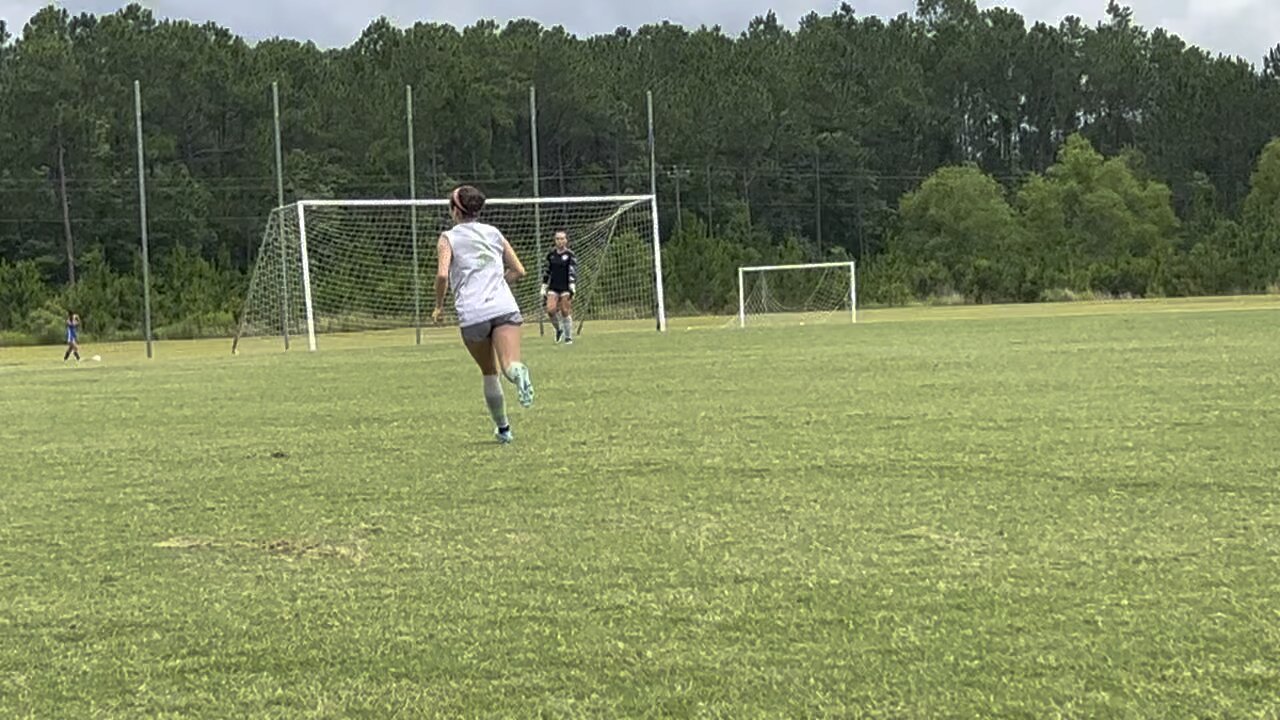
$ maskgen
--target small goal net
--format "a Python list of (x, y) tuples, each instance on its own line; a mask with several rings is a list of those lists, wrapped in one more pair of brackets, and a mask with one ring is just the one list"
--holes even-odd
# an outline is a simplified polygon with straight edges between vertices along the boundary
[[(304, 201), (276, 209), (269, 217), (251, 278), (233, 351), (254, 339), (282, 342), (285, 349), (300, 342), (315, 351), (319, 334), (381, 331), (421, 342), (423, 324), (430, 325), (439, 233), (452, 226), (447, 200), (319, 200)], [(579, 262), (575, 321), (652, 321), (661, 331), (665, 326), (654, 196), (610, 196), (606, 197), (519, 199), (489, 199), (480, 220), (500, 229), (521, 258), (529, 276), (513, 287), (527, 323), (541, 319), (540, 275), (555, 232), (565, 230)], [(448, 300), (446, 316), (453, 323), (452, 302)]]
[(739, 308), (738, 323), (740, 327), (770, 324), (847, 323), (856, 322), (856, 264), (847, 262), (749, 267), (738, 268)]

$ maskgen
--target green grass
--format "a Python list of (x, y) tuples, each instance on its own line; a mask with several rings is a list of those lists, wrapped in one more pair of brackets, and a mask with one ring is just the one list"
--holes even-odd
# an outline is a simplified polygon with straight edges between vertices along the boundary
[(57, 348), (0, 350), (0, 717), (805, 717), (1276, 717), (1280, 712), (1280, 298), (1243, 300), (900, 310), (866, 313), (863, 325), (738, 331), (715, 329), (725, 321), (674, 321), (669, 336), (589, 327), (571, 350), (530, 339), (526, 354), (539, 384), (539, 407), (514, 414), (518, 445), (494, 446), (476, 372), (451, 331), (432, 331), (424, 348), (405, 347), (399, 334), (321, 339), (325, 352), (280, 354), (258, 346), (233, 359), (227, 342), (162, 343), (149, 363), (137, 345), (85, 348), (105, 362), (64, 369)]

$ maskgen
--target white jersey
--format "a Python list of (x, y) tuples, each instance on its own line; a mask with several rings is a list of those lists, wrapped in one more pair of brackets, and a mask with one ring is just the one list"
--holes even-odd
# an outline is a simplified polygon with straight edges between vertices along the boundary
[(485, 322), (506, 314), (519, 312), (519, 307), (505, 277), (504, 252), (504, 237), (496, 227), (477, 222), (461, 223), (444, 233), (452, 249), (452, 259), (449, 269), (449, 279), (460, 327), (465, 327)]

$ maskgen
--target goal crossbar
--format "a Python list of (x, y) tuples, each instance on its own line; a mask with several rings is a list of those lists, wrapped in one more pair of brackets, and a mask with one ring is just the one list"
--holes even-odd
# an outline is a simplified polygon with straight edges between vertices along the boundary
[[(528, 204), (543, 205), (563, 205), (608, 202), (638, 204), (655, 200), (653, 195), (620, 195), (616, 196), (590, 196), (523, 198), (491, 198), (486, 200), (485, 207)], [(305, 200), (294, 203), (305, 208), (320, 207), (348, 207), (352, 208), (387, 207), (444, 207), (450, 204), (448, 200), (438, 199), (369, 199), (335, 200)]]
[(847, 268), (849, 272), (849, 293), (848, 297), (850, 312), (850, 322), (857, 323), (856, 276), (856, 261), (836, 261), (830, 262), (748, 266), (739, 267), (738, 272), (739, 310), (738, 314), (739, 326), (745, 328), (746, 324), (746, 304), (745, 277), (749, 273), (841, 268)]
[(769, 265), (765, 266), (751, 266), (741, 267), (739, 270), (744, 273), (758, 271), (791, 270), (828, 268), (837, 267), (846, 267), (853, 270), (855, 265), (855, 261), (840, 261), (838, 262), (831, 262), (800, 264)]

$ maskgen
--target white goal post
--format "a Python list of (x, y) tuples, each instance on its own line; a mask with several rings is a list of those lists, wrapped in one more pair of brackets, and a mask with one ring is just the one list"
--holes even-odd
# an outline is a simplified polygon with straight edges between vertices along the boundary
[[(351, 200), (305, 200), (274, 210), (269, 218), (251, 278), (232, 352), (247, 338), (281, 338), (288, 350), (290, 337), (306, 334), (308, 350), (316, 351), (318, 333), (417, 330), (419, 343), (425, 316), (429, 317), (432, 300), (427, 294), (436, 270), (436, 238), (451, 226), (448, 200), (355, 199)], [(566, 231), (579, 265), (574, 321), (653, 319), (659, 332), (667, 331), (656, 196), (648, 195), (537, 198), (490, 198), (480, 218), (502, 231), (524, 263), (529, 276), (513, 288), (527, 320), (541, 312), (540, 276), (556, 231)], [(445, 313), (453, 321), (451, 302)]]
[(766, 318), (771, 316), (788, 320), (799, 319), (800, 324), (810, 321), (839, 320), (845, 316), (852, 323), (857, 323), (857, 290), (856, 263), (852, 261), (740, 267), (738, 271), (739, 309), (738, 316), (739, 327), (746, 327), (748, 316)]

